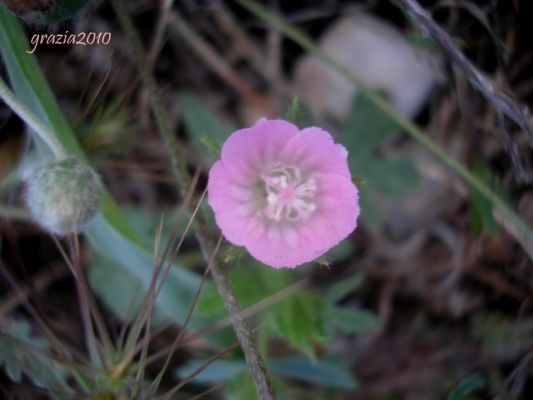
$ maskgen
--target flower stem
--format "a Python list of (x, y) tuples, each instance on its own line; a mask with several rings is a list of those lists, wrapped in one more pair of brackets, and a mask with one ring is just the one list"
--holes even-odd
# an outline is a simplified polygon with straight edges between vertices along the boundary
[(0, 78), (0, 98), (44, 141), (53, 153), (56, 158), (59, 159), (66, 157), (66, 152), (62, 144), (57, 140), (56, 136), (47, 125), (45, 125), (39, 117), (35, 114), (24, 104), (20, 102), (1, 77)]
[(327, 55), (315, 45), (312, 39), (279, 17), (270, 12), (253, 0), (233, 0), (256, 16), (270, 24), (303, 49), (321, 59), (338, 73), (354, 83), (357, 87), (359, 93), (370, 101), (409, 135), (428, 149), (442, 162), (458, 175), (472, 187), (483, 195), (500, 212), (504, 219), (503, 226), (514, 235), (531, 259), (533, 259), (533, 231), (509, 205), (479, 178), (451, 156), (416, 125), (410, 120), (397, 113), (389, 103), (382, 96), (366, 87), (357, 76), (353, 74), (351, 70), (342, 65)]
[[(168, 117), (156, 88), (156, 83), (146, 62), (146, 56), (138, 34), (121, 0), (110, 0), (131, 46), (145, 86), (149, 93), (151, 105), (159, 130), (165, 141), (171, 158), (173, 170), (178, 182), (182, 197), (185, 197), (191, 178), (186, 167), (184, 153), (175, 137)], [(240, 306), (231, 287), (228, 277), (220, 257), (216, 256), (212, 262), (211, 271), (218, 290), (228, 311), (235, 332), (245, 356), (251, 374), (258, 393), (261, 399), (268, 400), (276, 399), (262, 358), (257, 348), (254, 337), (242, 315)], [(210, 260), (215, 249), (217, 233), (212, 231), (209, 227), (203, 212), (199, 212), (196, 217), (194, 229), (205, 259)]]

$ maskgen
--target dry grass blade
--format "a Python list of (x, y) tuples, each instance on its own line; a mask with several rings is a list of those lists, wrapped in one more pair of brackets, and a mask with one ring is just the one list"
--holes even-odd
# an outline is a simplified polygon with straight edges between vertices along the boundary
[(250, 84), (239, 75), (208, 42), (198, 35), (182, 16), (175, 10), (172, 15), (170, 26), (173, 31), (190, 46), (191, 49), (222, 79), (226, 82), (238, 93), (249, 102), (254, 103), (258, 102), (258, 96)]
[(221, 384), (217, 384), (193, 397), (188, 400), (198, 400), (206, 396), (207, 395), (212, 393), (222, 388), (224, 386)]
[(150, 63), (154, 65), (159, 53), (164, 45), (164, 35), (167, 27), (170, 20), (170, 12), (173, 6), (174, 0), (164, 0), (162, 3), (160, 12), (159, 17), (148, 55), (148, 59)]
[[(140, 367), (137, 372), (133, 392), (131, 396), (133, 398), (137, 398), (139, 390), (140, 391), (144, 381), (144, 377), (146, 361), (147, 358), (152, 329), (153, 305), (148, 315), (145, 325), (145, 336), (143, 339), (147, 344), (143, 346), (139, 363)], [(154, 258), (155, 260), (159, 259), (161, 240), (164, 222), (164, 215), (160, 218), (160, 222), (155, 238), (155, 245)]]
[[(178, 211), (178, 213), (171, 237), (160, 257), (156, 257), (156, 261), (149, 288), (141, 304), (132, 328), (123, 347), (123, 351), (126, 355), (121, 363), (124, 367), (130, 363), (133, 358), (144, 345), (145, 341), (138, 342), (142, 330), (152, 313), (154, 305), (177, 254), (191, 226), (195, 213), (191, 217), (182, 235), (177, 244), (175, 244), (178, 239), (179, 227), (181, 216), (185, 211), (191, 200), (200, 175), (200, 170), (198, 168), (188, 189), (185, 197)], [(196, 208), (200, 208), (201, 199)], [(172, 249), (172, 253), (169, 257), (169, 255)], [(167, 262), (165, 269), (163, 268)]]
[(84, 337), (91, 361), (96, 365), (101, 365), (105, 356), (105, 352), (101, 352), (97, 344), (95, 333), (93, 326), (89, 301), (89, 295), (87, 286), (83, 284), (83, 273), (81, 270), (79, 263), (79, 247), (74, 244), (75, 240), (71, 237), (69, 237), (69, 241), (71, 252), (74, 258), (70, 258), (58, 239), (55, 235), (51, 235), (54, 242), (73, 275), (76, 285), (80, 309), (80, 313), (82, 318), (84, 331)]
[(261, 74), (263, 78), (273, 83), (271, 71), (269, 69), (268, 64), (268, 60), (258, 48), (257, 44), (253, 42), (250, 36), (245, 32), (228, 7), (221, 3), (220, 6), (212, 12), (213, 17), (222, 30), (229, 36), (233, 43), (233, 46), (240, 56), (248, 60), (257, 72)]
[(222, 241), (222, 236), (220, 236), (214, 251), (212, 257), (207, 266), (202, 277), (200, 284), (194, 296), (193, 301), (190, 307), (184, 323), (182, 328), (178, 335), (174, 341), (171, 346), (164, 364), (157, 376), (154, 380), (152, 384), (154, 387), (154, 392), (156, 391), (169, 365), (172, 356), (180, 343), (187, 328), (195, 308), (198, 302), (198, 300), (206, 279), (211, 269), (212, 264), (220, 248)]
[[(531, 147), (533, 147), (533, 119), (530, 111), (526, 105), (522, 104), (510, 94), (505, 92), (500, 88), (488, 77), (472, 64), (458, 48), (454, 44), (450, 35), (437, 25), (428, 12), (422, 8), (416, 0), (399, 0), (412, 17), (417, 24), (422, 28), (423, 32), (431, 36), (439, 45), (453, 63), (458, 66), (463, 73), (475, 88), (483, 94), (494, 106), (497, 110), (505, 115), (518, 124), (525, 134)], [(527, 181), (531, 181), (531, 176)]]

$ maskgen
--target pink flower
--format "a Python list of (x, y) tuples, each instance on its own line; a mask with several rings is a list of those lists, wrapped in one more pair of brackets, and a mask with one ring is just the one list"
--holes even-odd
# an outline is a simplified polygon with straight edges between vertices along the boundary
[(214, 211), (216, 222), (229, 242), (246, 248), (253, 257), (274, 268), (291, 267), (316, 259), (349, 235), (357, 227), (357, 218), (360, 212), (357, 189), (352, 182), (347, 163), (347, 150), (341, 145), (335, 144), (330, 134), (319, 128), (314, 127), (306, 128), (301, 131), (294, 125), (286, 121), (261, 119), (254, 126), (236, 131), (227, 139), (222, 148), (221, 159), (214, 164), (209, 173), (208, 190), (208, 202)]

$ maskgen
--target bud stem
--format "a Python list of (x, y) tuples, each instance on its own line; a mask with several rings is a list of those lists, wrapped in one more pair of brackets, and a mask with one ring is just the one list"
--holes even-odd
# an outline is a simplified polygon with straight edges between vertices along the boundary
[(59, 159), (66, 157), (66, 151), (55, 135), (53, 131), (34, 113), (23, 103), (21, 102), (9, 88), (2, 78), (0, 76), (0, 98), (43, 140), (50, 149), (56, 158)]

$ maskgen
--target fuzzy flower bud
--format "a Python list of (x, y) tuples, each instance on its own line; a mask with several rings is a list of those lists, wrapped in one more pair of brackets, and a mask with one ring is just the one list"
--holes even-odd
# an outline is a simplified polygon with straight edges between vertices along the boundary
[(45, 229), (54, 234), (63, 235), (79, 232), (96, 215), (100, 208), (102, 193), (102, 184), (99, 175), (86, 163), (74, 158), (69, 158), (51, 162), (33, 172), (27, 181), (26, 203), (36, 221)]

